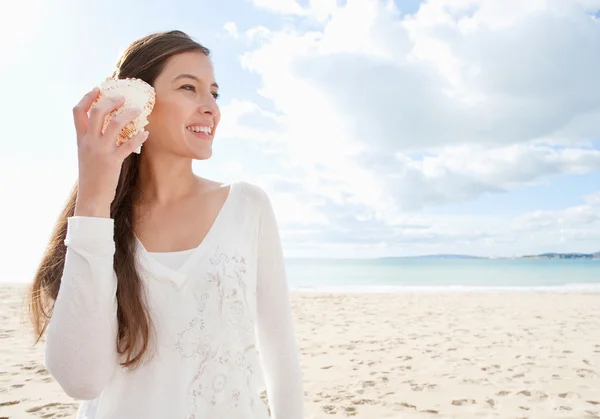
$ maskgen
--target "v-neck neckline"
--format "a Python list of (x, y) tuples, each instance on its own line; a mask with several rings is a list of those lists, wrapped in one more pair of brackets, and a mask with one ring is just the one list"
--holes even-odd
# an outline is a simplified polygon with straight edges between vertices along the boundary
[(235, 197), (237, 182), (231, 182), (227, 196), (224, 201), (212, 224), (203, 239), (197, 247), (186, 250), (190, 253), (178, 269), (173, 269), (163, 264), (154, 258), (150, 252), (148, 252), (141, 241), (135, 233), (134, 234), (137, 246), (138, 261), (143, 267), (147, 268), (150, 274), (158, 280), (172, 282), (175, 287), (179, 289), (183, 288), (186, 283), (191, 271), (204, 255), (207, 249), (215, 239), (218, 234), (218, 230), (222, 227), (223, 221), (231, 207)]

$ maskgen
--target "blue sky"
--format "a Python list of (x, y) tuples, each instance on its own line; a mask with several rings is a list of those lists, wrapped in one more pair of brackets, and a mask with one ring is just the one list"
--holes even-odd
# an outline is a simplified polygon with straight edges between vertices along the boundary
[(599, 4), (582, 0), (572, 2), (457, 0), (402, 1), (352, 0), (234, 0), (154, 2), (91, 2), (24, 0), (0, 18), (0, 51), (8, 64), (1, 69), (5, 98), (0, 105), (5, 118), (0, 188), (8, 203), (2, 207), (2, 231), (8, 233), (2, 253), (20, 253), (10, 261), (7, 275), (16, 279), (30, 276), (41, 255), (50, 231), (77, 173), (75, 141), (70, 110), (83, 94), (109, 75), (121, 51), (134, 40), (151, 32), (181, 29), (211, 49), (221, 93), (222, 122), (212, 160), (194, 163), (197, 174), (222, 181), (242, 179), (264, 186), (274, 202), (287, 256), (369, 257), (437, 253), (466, 253), (503, 256), (551, 251), (600, 251), (600, 71), (597, 49), (600, 43)]

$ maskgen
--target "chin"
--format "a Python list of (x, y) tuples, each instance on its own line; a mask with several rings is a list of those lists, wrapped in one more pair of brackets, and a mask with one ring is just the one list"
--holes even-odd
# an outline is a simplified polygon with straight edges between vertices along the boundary
[(191, 149), (190, 152), (192, 158), (196, 160), (207, 160), (211, 158), (212, 156), (212, 147), (208, 148), (206, 148), (202, 150), (195, 149)]

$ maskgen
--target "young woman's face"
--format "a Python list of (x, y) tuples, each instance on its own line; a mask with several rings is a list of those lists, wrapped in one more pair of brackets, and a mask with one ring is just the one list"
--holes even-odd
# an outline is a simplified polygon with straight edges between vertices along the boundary
[(216, 101), (218, 90), (211, 61), (205, 54), (199, 51), (193, 51), (179, 54), (170, 58), (162, 72), (155, 80), (156, 101), (154, 109), (148, 118), (149, 123), (146, 127), (149, 133), (149, 138), (142, 148), (147, 148), (149, 152), (171, 153), (183, 157), (187, 157), (200, 160), (210, 158), (212, 154), (212, 145), (217, 126), (220, 120), (220, 112)]

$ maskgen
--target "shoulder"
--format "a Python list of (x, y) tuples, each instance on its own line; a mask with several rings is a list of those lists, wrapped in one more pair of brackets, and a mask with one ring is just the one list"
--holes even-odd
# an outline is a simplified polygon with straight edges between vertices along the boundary
[(264, 205), (270, 203), (270, 198), (268, 194), (265, 189), (261, 186), (257, 184), (246, 181), (240, 180), (241, 181), (232, 182), (232, 187), (237, 187), (239, 190), (241, 195), (255, 205)]
[(238, 188), (239, 194), (246, 203), (255, 211), (260, 214), (261, 213), (273, 211), (270, 197), (265, 189), (257, 184), (246, 181), (237, 181), (232, 183), (232, 187)]

